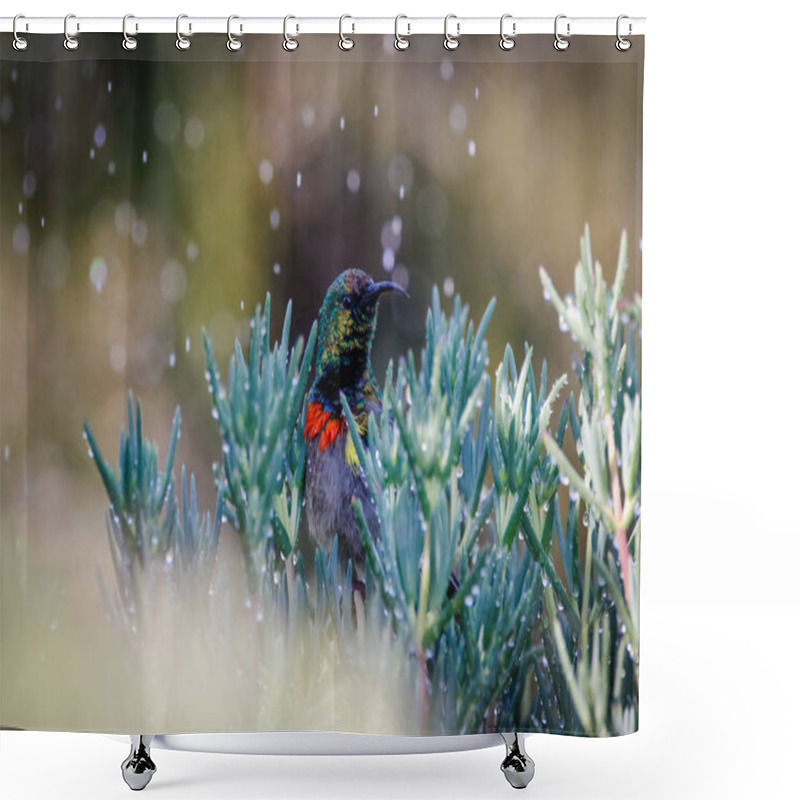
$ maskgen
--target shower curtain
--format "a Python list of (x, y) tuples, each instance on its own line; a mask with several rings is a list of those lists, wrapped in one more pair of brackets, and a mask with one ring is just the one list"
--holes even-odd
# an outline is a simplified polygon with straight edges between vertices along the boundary
[(643, 37), (624, 53), (609, 36), (574, 36), (566, 50), (554, 49), (552, 36), (520, 36), (507, 51), (491, 36), (463, 37), (457, 50), (443, 49), (441, 36), (414, 36), (402, 51), (391, 36), (356, 35), (349, 51), (332, 35), (305, 35), (291, 52), (278, 35), (249, 36), (239, 51), (226, 50), (224, 35), (195, 36), (182, 52), (171, 35), (147, 35), (129, 52), (116, 34), (84, 34), (71, 52), (58, 36), (34, 37), (23, 52), (3, 33), (0, 67), (0, 565), (2, 569), (0, 726), (29, 729), (113, 732), (337, 731), (401, 735), (467, 734), (509, 730), (595, 736), (628, 734), (638, 727), (641, 449), (641, 140)]

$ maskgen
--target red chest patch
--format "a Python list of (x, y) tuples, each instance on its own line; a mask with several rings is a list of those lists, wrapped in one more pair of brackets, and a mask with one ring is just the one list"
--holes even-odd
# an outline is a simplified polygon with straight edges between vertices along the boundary
[(321, 451), (325, 450), (327, 446), (333, 443), (335, 439), (343, 433), (346, 427), (345, 421), (343, 417), (336, 416), (327, 411), (322, 404), (311, 402), (308, 407), (304, 431), (304, 438), (308, 442), (320, 436), (319, 445)]

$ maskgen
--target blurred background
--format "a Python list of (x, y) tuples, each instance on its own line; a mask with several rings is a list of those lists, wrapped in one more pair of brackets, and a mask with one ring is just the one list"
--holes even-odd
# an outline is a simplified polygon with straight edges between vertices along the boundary
[[(271, 292), (275, 332), (291, 299), (294, 336), (307, 334), (331, 279), (351, 265), (407, 286), (411, 301), (391, 296), (382, 302), (375, 348), (375, 371), (381, 378), (389, 359), (420, 346), (433, 284), (438, 285), (446, 303), (459, 293), (478, 318), (492, 296), (499, 302), (488, 334), (492, 374), (507, 341), (521, 355), (525, 341), (534, 344), (536, 370), (546, 357), (552, 378), (570, 370), (574, 348), (542, 296), (537, 267), (544, 264), (560, 292), (570, 289), (583, 224), (590, 223), (595, 257), (613, 273), (622, 229), (629, 231), (631, 267), (626, 295), (640, 288), (641, 63), (619, 55), (603, 40), (604, 59), (586, 58), (590, 50), (557, 55), (548, 36), (501, 54), (493, 37), (482, 37), (448, 55), (437, 37), (415, 39), (409, 52), (397, 54), (391, 37), (360, 37), (353, 53), (339, 53), (335, 37), (305, 37), (297, 54), (285, 54), (275, 36), (247, 42), (242, 56), (228, 55), (221, 40), (177, 54), (172, 37), (154, 37), (133, 56), (121, 58), (119, 41), (99, 41), (67, 59), (54, 49), (54, 62), (21, 59), (4, 43), (0, 72), (0, 559), (2, 570), (0, 724), (73, 730), (90, 688), (99, 699), (85, 723), (93, 729), (113, 728), (113, 701), (104, 714), (97, 680), (119, 668), (97, 580), (115, 586), (105, 529), (106, 496), (81, 434), (82, 421), (89, 420), (107, 459), (115, 461), (127, 390), (142, 398), (145, 429), (165, 453), (174, 407), (180, 404), (183, 423), (177, 458), (196, 474), (202, 508), (214, 508), (213, 463), (219, 456), (219, 441), (204, 380), (202, 330), (209, 330), (219, 362), (226, 366), (236, 336), (247, 341), (247, 324), (255, 305)], [(239, 556), (232, 532), (223, 528), (222, 555)], [(113, 681), (104, 680), (107, 701), (114, 697)]]

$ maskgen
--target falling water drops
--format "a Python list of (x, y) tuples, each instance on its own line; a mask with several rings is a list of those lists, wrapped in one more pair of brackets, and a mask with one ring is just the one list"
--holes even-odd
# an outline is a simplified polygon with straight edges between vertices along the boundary
[(185, 350), (188, 354), (190, 352), (191, 344), (190, 338), (186, 336), (185, 345)]
[(359, 191), (361, 180), (359, 172), (355, 169), (350, 169), (347, 174), (346, 179), (346, 183), (348, 191), (354, 194)]

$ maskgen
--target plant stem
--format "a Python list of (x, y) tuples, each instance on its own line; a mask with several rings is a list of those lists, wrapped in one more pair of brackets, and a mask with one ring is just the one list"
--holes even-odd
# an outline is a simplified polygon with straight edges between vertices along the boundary
[(616, 465), (616, 450), (613, 423), (609, 409), (604, 415), (607, 441), (608, 459), (612, 482), (612, 496), (614, 507), (616, 537), (622, 574), (622, 578), (626, 601), (630, 604), (630, 559), (627, 541), (627, 536), (623, 521), (623, 510), (619, 477)]

